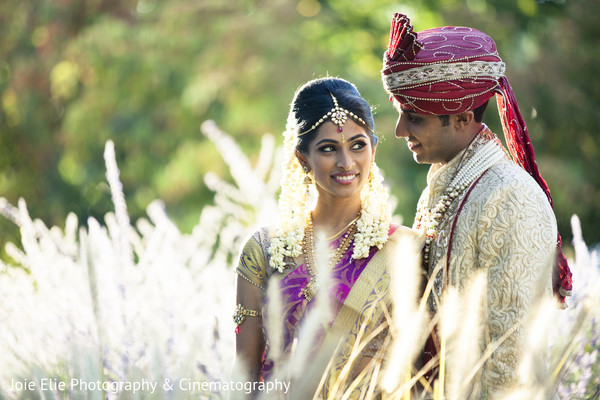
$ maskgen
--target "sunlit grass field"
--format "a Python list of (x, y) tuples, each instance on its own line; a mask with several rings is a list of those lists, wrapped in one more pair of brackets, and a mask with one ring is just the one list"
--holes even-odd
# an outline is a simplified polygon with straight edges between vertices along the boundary
[[(190, 235), (182, 233), (169, 217), (158, 200), (148, 206), (146, 218), (131, 222), (129, 218), (111, 142), (106, 143), (105, 155), (108, 180), (115, 210), (108, 210), (103, 220), (79, 221), (71, 214), (62, 226), (48, 226), (28, 213), (25, 199), (14, 205), (0, 198), (0, 212), (20, 229), (21, 243), (6, 243), (7, 259), (0, 262), (0, 399), (216, 399), (235, 398), (245, 393), (246, 387), (230, 380), (235, 350), (234, 324), (232, 318), (235, 296), (235, 265), (241, 244), (258, 226), (270, 224), (275, 216), (281, 154), (271, 136), (265, 135), (259, 160), (253, 165), (231, 138), (209, 121), (202, 126), (203, 133), (215, 143), (230, 169), (233, 185), (211, 174), (204, 176), (205, 184), (215, 192), (214, 204), (204, 208), (198, 223)], [(512, 399), (549, 399), (556, 392), (561, 399), (600, 399), (600, 274), (598, 253), (585, 247), (577, 217), (573, 217), (574, 258), (570, 260), (575, 289), (567, 310), (557, 310), (553, 304), (544, 304), (531, 320), (531, 335), (519, 373), (526, 384), (506, 397)], [(420, 308), (403, 307), (407, 294), (395, 294), (395, 306), (388, 321), (393, 335), (385, 350), (389, 363), (372, 367), (380, 372), (372, 380), (386, 389), (393, 399), (417, 398), (408, 391), (418, 378), (418, 372), (407, 370), (422, 331)], [(432, 388), (428, 395), (437, 398), (462, 399), (465, 385), (481, 367), (480, 360), (472, 360), (460, 354), (470, 365), (450, 359), (441, 360), (448, 366), (447, 389)], [(532, 353), (548, 351), (539, 338), (548, 333), (550, 339), (547, 375), (541, 366), (527, 361)], [(465, 312), (458, 294), (454, 306), (445, 309), (441, 320), (453, 321)], [(310, 361), (298, 354), (293, 356), (294, 371), (310, 369)], [(465, 334), (448, 322), (449, 335)], [(467, 354), (471, 338), (466, 334), (462, 343)], [(331, 396), (344, 398), (342, 389)], [(477, 327), (477, 319), (464, 324)], [(468, 296), (481, 296), (475, 289)], [(458, 349), (448, 349), (449, 358)]]

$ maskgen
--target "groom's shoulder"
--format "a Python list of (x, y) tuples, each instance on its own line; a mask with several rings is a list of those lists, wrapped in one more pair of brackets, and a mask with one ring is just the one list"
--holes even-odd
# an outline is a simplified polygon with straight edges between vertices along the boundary
[(481, 182), (477, 185), (480, 192), (490, 201), (504, 200), (516, 203), (535, 203), (542, 206), (547, 205), (550, 209), (550, 205), (547, 196), (539, 185), (528, 172), (511, 160), (507, 158), (493, 165), (481, 178)]

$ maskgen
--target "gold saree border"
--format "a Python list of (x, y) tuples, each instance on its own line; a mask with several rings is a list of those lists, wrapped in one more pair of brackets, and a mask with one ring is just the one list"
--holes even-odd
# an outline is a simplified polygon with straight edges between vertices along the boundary
[[(399, 226), (396, 231), (392, 234), (382, 249), (376, 253), (350, 290), (349, 294), (325, 339), (324, 345), (337, 344), (322, 381), (323, 385), (314, 398), (328, 398), (335, 382), (348, 362), (353, 348), (359, 335), (364, 339), (380, 325), (376, 322), (383, 320), (384, 308), (376, 306), (383, 301), (387, 302), (389, 293), (390, 277), (388, 267), (390, 267), (401, 240), (410, 240), (416, 243), (418, 236), (415, 231), (405, 226)], [(353, 394), (360, 394), (361, 386), (368, 381), (368, 376), (353, 392)], [(366, 321), (367, 325), (362, 333), (360, 333), (361, 327)], [(352, 376), (353, 366), (348, 371), (348, 376)], [(346, 385), (340, 388), (345, 391)], [(361, 358), (359, 357), (353, 364)], [(348, 383), (352, 383), (349, 378)]]

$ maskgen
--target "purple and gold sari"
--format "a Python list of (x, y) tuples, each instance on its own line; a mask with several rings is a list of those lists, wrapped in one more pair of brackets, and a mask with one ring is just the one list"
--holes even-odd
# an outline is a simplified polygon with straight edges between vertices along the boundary
[[(357, 340), (366, 337), (381, 324), (384, 318), (384, 310), (388, 304), (389, 268), (396, 244), (401, 237), (415, 238), (414, 232), (406, 227), (391, 226), (388, 240), (381, 250), (373, 247), (366, 258), (356, 260), (351, 258), (353, 248), (352, 244), (331, 272), (328, 290), (321, 290), (309, 303), (302, 294), (302, 290), (309, 283), (310, 276), (305, 262), (297, 263), (290, 259), (286, 261), (289, 267), (281, 274), (269, 267), (268, 248), (270, 241), (266, 228), (256, 232), (247, 242), (242, 251), (237, 273), (265, 291), (268, 285), (278, 285), (281, 298), (282, 323), (280, 360), (274, 360), (271, 355), (268, 308), (269, 299), (265, 296), (262, 312), (263, 316), (263, 330), (266, 345), (262, 366), (261, 376), (266, 380), (270, 379), (280, 363), (287, 361), (297, 343), (300, 332), (311, 314), (311, 310), (316, 309), (320, 294), (329, 293), (329, 320), (324, 322), (318, 334), (311, 338), (311, 371), (302, 375), (311, 383), (294, 385), (303, 390), (304, 395), (312, 396), (318, 385), (322, 396), (326, 397), (330, 389), (349, 359), (353, 359), (352, 350)], [(332, 249), (336, 249), (342, 239), (338, 238), (330, 244)], [(324, 343), (331, 344), (329, 352), (323, 351)]]

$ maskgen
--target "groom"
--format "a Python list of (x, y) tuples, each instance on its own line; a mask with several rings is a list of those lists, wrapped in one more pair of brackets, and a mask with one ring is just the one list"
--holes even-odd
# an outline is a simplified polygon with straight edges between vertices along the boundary
[[(418, 204), (414, 227), (426, 236), (423, 263), (428, 278), (433, 279), (433, 288), (428, 300), (430, 311), (435, 314), (447, 288), (464, 289), (474, 275), (483, 272), (488, 282), (483, 294), (484, 306), (480, 356), (488, 349), (494, 349), (485, 363), (480, 376), (468, 391), (469, 398), (497, 398), (519, 385), (518, 369), (526, 334), (522, 324), (540, 296), (553, 290), (562, 306), (571, 289), (571, 273), (562, 252), (549, 190), (536, 165), (533, 147), (513, 92), (504, 74), (505, 65), (498, 55), (494, 41), (485, 33), (466, 27), (442, 27), (414, 32), (406, 15), (395, 14), (392, 22), (389, 45), (384, 57), (382, 74), (383, 84), (399, 114), (395, 136), (405, 138), (416, 162), (431, 164), (425, 188)], [(508, 157), (500, 141), (481, 120), (489, 100), (495, 93), (505, 138), (514, 161)], [(425, 361), (440, 350), (435, 330), (426, 344)]]

